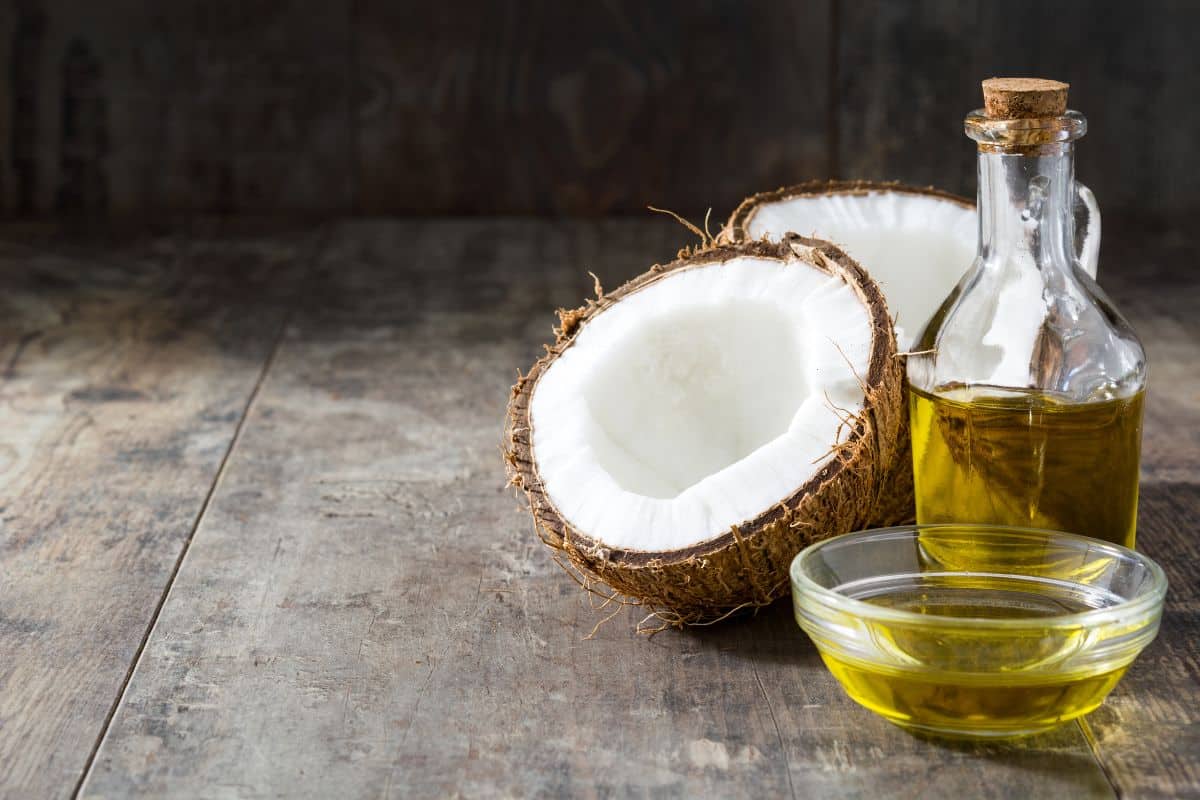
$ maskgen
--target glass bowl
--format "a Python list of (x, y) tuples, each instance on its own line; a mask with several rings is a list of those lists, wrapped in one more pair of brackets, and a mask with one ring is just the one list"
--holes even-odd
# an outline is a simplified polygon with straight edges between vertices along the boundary
[(916, 731), (959, 738), (1001, 738), (1035, 734), (1087, 713), (1099, 706), (1138, 655), (1157, 635), (1167, 583), (1162, 569), (1149, 558), (1124, 547), (1069, 533), (999, 526), (947, 524), (906, 526), (852, 533), (812, 544), (793, 559), (790, 570), (796, 620), (816, 645), (824, 661), (852, 699), (897, 724)]

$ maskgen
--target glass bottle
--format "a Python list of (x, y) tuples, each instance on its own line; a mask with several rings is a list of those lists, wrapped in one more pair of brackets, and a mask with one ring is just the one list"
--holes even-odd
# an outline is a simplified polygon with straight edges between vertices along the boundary
[[(1078, 192), (1090, 201), (1090, 193), (1074, 184), (1073, 145), (1086, 132), (1086, 121), (1080, 113), (1066, 110), (1066, 84), (1032, 79), (992, 79), (984, 82), (985, 107), (966, 116), (965, 132), (978, 143), (979, 248), (972, 267), (933, 317), (908, 360), (917, 516), (919, 522), (997, 523), (1063, 530), (1134, 546), (1143, 401), (1147, 372), (1144, 349), (1131, 329), (1076, 256), (1074, 207)], [(1094, 214), (1088, 225), (1090, 235), (1098, 224)]]

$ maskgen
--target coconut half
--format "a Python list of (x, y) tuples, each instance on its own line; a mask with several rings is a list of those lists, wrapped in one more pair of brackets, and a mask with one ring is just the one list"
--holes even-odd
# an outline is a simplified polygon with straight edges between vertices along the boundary
[(513, 389), (506, 428), (506, 457), (510, 481), (526, 493), (540, 538), (584, 573), (643, 603), (671, 622), (699, 622), (739, 608), (769, 603), (787, 591), (789, 562), (807, 542), (862, 527), (873, 517), (899, 445), (902, 376), (889, 312), (878, 286), (846, 253), (824, 241), (787, 235), (780, 241), (714, 246), (652, 270), (577, 310), (562, 312), (556, 342)]
[[(894, 316), (895, 333), (901, 354), (911, 349), (929, 321), (969, 268), (975, 257), (978, 222), (974, 204), (970, 200), (929, 187), (921, 188), (892, 183), (816, 181), (754, 195), (743, 201), (723, 228), (720, 239), (732, 242), (759, 240), (780, 241), (792, 232), (816, 236), (835, 242), (868, 271), (880, 287)], [(875, 528), (915, 520), (910, 436), (906, 409), (900, 432), (901, 449), (891, 466), (870, 525)]]
[[(930, 319), (975, 260), (978, 224), (975, 206), (970, 200), (930, 187), (915, 187), (894, 183), (815, 181), (754, 195), (743, 201), (730, 217), (719, 238), (723, 241), (737, 242), (759, 239), (778, 241), (789, 232), (826, 239), (838, 245), (867, 270), (879, 284), (896, 319), (898, 343), (902, 352), (911, 349)], [(1076, 183), (1076, 245), (1080, 265), (1094, 280), (1097, 276), (1100, 235), (1100, 212), (1092, 191)]]
[(816, 236), (834, 242), (866, 269), (881, 288), (895, 319), (898, 343), (902, 352), (909, 350), (934, 313), (970, 267), (976, 252), (977, 216), (972, 201), (936, 189), (912, 187), (894, 183), (846, 182), (833, 181), (802, 184), (748, 197), (732, 214), (722, 237), (733, 242), (761, 239), (778, 242), (788, 233)]

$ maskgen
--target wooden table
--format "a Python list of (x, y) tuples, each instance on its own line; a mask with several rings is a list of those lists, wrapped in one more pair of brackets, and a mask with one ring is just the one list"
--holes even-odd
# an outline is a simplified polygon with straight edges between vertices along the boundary
[(743, 621), (645, 638), (632, 630), (640, 615), (627, 610), (584, 640), (601, 615), (549, 558), (504, 480), (498, 447), (509, 384), (549, 337), (554, 307), (579, 303), (596, 273), (610, 286), (671, 255), (687, 234), (669, 222), (650, 220), (557, 223), (526, 220), (386, 221), (257, 230), (201, 223), (168, 235), (82, 240), (31, 226), (0, 228), (0, 410), (0, 794), (6, 797), (121, 796), (285, 797), (578, 796), (865, 797), (1200, 797), (1200, 275), (1193, 231), (1108, 237), (1101, 278), (1144, 338), (1152, 359), (1139, 544), (1166, 565), (1172, 585), (1161, 634), (1104, 706), (1081, 723), (1011, 746), (971, 746), (925, 742), (881, 721), (843, 696), (783, 603)]

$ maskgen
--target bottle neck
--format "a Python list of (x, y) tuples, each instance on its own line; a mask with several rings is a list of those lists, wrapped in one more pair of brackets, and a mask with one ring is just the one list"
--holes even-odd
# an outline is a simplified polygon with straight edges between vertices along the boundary
[(1057, 272), (1070, 275), (1075, 261), (1073, 204), (1075, 194), (1072, 146), (1068, 141), (1032, 154), (981, 150), (978, 155), (979, 215), (979, 259), (986, 269), (1036, 269), (1044, 273)]

